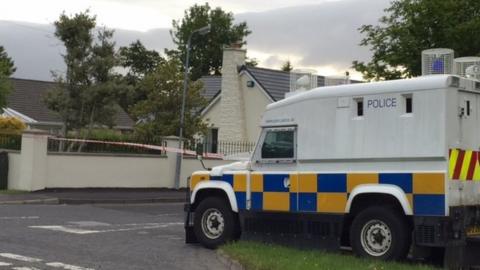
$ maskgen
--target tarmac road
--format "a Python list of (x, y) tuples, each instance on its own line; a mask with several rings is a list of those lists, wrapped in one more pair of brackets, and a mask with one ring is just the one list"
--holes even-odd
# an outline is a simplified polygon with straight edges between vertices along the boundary
[(124, 205), (0, 205), (0, 269), (28, 270), (43, 269), (62, 269), (75, 270), (98, 269), (157, 269), (226, 269), (225, 265), (218, 260), (215, 251), (209, 250), (197, 245), (184, 244), (183, 217), (183, 205), (179, 203), (163, 203), (165, 204)]

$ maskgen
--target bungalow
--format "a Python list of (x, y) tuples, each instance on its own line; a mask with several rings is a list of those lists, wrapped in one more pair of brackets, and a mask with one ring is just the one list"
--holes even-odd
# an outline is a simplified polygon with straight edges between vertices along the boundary
[[(44, 98), (47, 92), (55, 86), (55, 82), (12, 78), (11, 81), (13, 89), (7, 98), (7, 106), (3, 111), (3, 115), (16, 117), (23, 121), (27, 126), (28, 128), (45, 130), (51, 133), (57, 133), (62, 129), (63, 124), (60, 118), (56, 113), (49, 110), (44, 102)], [(123, 131), (133, 130), (134, 122), (125, 111), (118, 107), (115, 124), (114, 128)]]
[[(223, 54), (222, 76), (204, 76), (200, 79), (204, 82), (203, 94), (209, 101), (208, 105), (201, 111), (202, 118), (209, 122), (211, 126), (205, 140), (209, 150), (215, 152), (219, 142), (255, 142), (260, 132), (259, 123), (265, 108), (268, 104), (281, 100), (291, 92), (291, 81), (292, 73), (278, 70), (246, 66), (246, 50), (233, 46), (224, 49)], [(310, 88), (334, 85), (344, 83), (346, 78), (330, 78), (323, 76), (313, 76), (313, 81)], [(350, 81), (354, 84), (359, 81)]]

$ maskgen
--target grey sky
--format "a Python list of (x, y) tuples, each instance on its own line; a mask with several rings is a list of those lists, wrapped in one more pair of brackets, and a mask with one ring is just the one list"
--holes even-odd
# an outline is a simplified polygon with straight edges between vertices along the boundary
[[(388, 6), (390, 0), (340, 0), (336, 1), (308, 0), (294, 1), (288, 0), (266, 1), (247, 0), (239, 1), (216, 0), (209, 2), (212, 7), (220, 6), (225, 10), (234, 12), (237, 21), (246, 21), (252, 33), (247, 40), (248, 55), (259, 60), (261, 67), (279, 68), (284, 61), (289, 59), (296, 68), (314, 68), (322, 75), (340, 75), (351, 66), (353, 59), (368, 60), (370, 55), (367, 48), (358, 47), (361, 37), (357, 30), (362, 24), (375, 23), (383, 13), (383, 9)], [(45, 9), (42, 13), (22, 14), (24, 10), (15, 5), (27, 4), (28, 0), (19, 0), (0, 11), (0, 44), (6, 48), (7, 52), (14, 59), (18, 69), (14, 77), (51, 80), (50, 70), (62, 72), (64, 68), (60, 55), (64, 49), (61, 44), (53, 35), (53, 28), (51, 24), (58, 16), (62, 10), (71, 13), (90, 8), (93, 14), (97, 14), (99, 24), (116, 29), (115, 38), (117, 45), (122, 46), (139, 39), (149, 48), (161, 51), (165, 48), (172, 48), (172, 43), (168, 31), (172, 19), (182, 18), (184, 9), (198, 1), (191, 0), (179, 1), (167, 1), (141, 0), (137, 1), (119, 0), (84, 0), (72, 1), (52, 0), (46, 2), (58, 2), (56, 8)], [(43, 7), (37, 4), (44, 1), (30, 1), (38, 10)], [(130, 11), (131, 17), (125, 19), (121, 13)]]

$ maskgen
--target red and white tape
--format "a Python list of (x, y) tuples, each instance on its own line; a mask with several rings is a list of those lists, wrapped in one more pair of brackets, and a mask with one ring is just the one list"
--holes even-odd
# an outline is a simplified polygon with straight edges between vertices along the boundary
[[(62, 141), (66, 141), (84, 143), (89, 143), (106, 144), (111, 145), (128, 146), (141, 148), (153, 150), (157, 150), (165, 152), (181, 153), (194, 156), (196, 155), (196, 152), (191, 150), (176, 148), (163, 146), (145, 144), (125, 142), (103, 141), (99, 140), (79, 139), (74, 139), (55, 137), (50, 136), (49, 138), (53, 140)], [(223, 155), (216, 153), (207, 153), (209, 152), (203, 154), (203, 157), (210, 158), (215, 158), (222, 159)]]

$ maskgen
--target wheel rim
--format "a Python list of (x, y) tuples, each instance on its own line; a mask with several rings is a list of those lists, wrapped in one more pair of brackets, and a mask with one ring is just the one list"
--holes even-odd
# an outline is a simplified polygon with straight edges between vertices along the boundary
[(205, 236), (209, 238), (210, 239), (216, 239), (220, 237), (223, 233), (225, 224), (224, 219), (222, 214), (219, 210), (214, 208), (210, 208), (203, 213), (201, 223), (202, 230)]
[(382, 221), (378, 220), (371, 220), (364, 225), (361, 232), (361, 243), (364, 250), (366, 252), (370, 255), (376, 257), (382, 256), (389, 251), (392, 245), (392, 235), (390, 227)]

